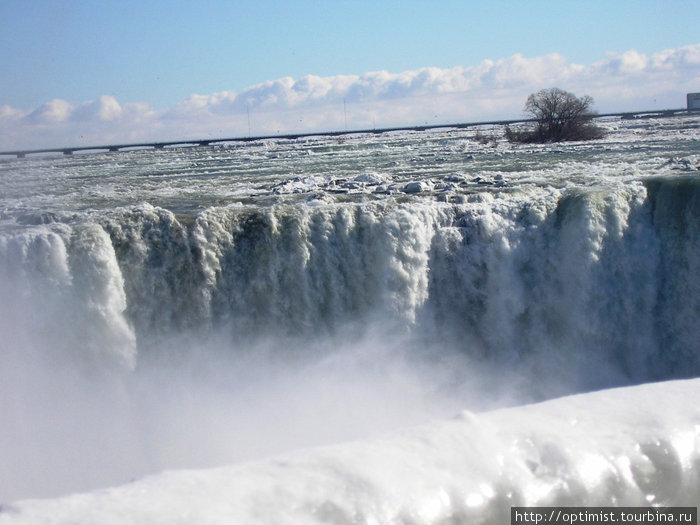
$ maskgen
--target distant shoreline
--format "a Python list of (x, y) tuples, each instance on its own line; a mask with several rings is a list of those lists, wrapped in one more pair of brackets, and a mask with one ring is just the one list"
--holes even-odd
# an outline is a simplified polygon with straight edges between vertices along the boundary
[[(117, 152), (122, 150), (141, 149), (163, 149), (167, 147), (190, 146), (209, 146), (213, 144), (218, 144), (238, 142), (252, 142), (262, 140), (295, 140), (301, 138), (325, 136), (329, 137), (359, 134), (379, 134), (402, 131), (424, 131), (436, 129), (462, 129), (490, 125), (508, 125), (535, 121), (532, 119), (482, 121), (463, 123), (420, 125), (383, 128), (316, 132), (308, 132), (284, 134), (234, 137), (226, 138), (146, 142), (88, 146), (78, 146), (0, 151), (0, 155), (21, 158), (34, 154), (49, 153), (61, 153), (67, 156), (79, 151), (100, 151)], [(595, 118), (617, 117), (625, 120), (640, 119), (678, 117), (700, 113), (698, 109), (681, 109), (650, 110), (597, 114)]]

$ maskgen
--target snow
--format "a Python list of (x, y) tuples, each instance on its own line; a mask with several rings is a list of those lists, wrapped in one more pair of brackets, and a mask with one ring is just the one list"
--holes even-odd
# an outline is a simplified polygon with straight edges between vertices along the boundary
[(696, 506), (700, 500), (700, 406), (691, 401), (700, 397), (700, 379), (673, 381), (580, 394), (536, 404), (479, 413), (464, 412), (452, 419), (400, 430), (380, 438), (298, 451), (260, 461), (202, 470), (168, 471), (118, 487), (49, 500), (26, 500), (0, 507), (0, 525), (81, 524), (268, 524), (363, 523), (442, 524), (446, 523), (509, 524), (510, 506), (650, 506)]

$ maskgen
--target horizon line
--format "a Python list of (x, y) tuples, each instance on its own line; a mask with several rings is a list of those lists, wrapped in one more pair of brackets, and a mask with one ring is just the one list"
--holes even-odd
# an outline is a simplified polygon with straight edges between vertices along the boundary
[[(531, 118), (512, 119), (458, 123), (430, 124), (410, 126), (348, 130), (306, 132), (234, 137), (210, 139), (200, 139), (165, 141), (157, 141), (117, 144), (85, 146), (72, 146), (16, 150), (0, 151), (0, 155), (23, 158), (30, 154), (51, 153), (61, 153), (69, 155), (79, 151), (96, 151), (105, 150), (111, 152), (117, 152), (121, 150), (141, 148), (163, 149), (167, 147), (191, 145), (192, 147), (207, 146), (217, 143), (238, 142), (252, 142), (262, 140), (295, 140), (300, 138), (326, 136), (332, 137), (356, 134), (380, 134), (399, 131), (424, 131), (445, 128), (453, 128), (462, 129), (472, 127), (490, 125), (507, 125), (519, 123), (533, 122), (537, 119)], [(599, 114), (595, 114), (593, 118), (618, 117), (627, 119), (661, 117), (671, 117), (700, 112), (700, 109), (682, 108), (672, 109), (630, 111)]]

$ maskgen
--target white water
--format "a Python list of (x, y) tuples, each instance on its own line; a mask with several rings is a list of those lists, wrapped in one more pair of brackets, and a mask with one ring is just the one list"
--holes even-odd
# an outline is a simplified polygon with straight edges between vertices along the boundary
[[(697, 375), (700, 367), (700, 191), (697, 119), (667, 119), (644, 124), (608, 122), (611, 134), (600, 143), (529, 147), (480, 145), (468, 131), (271, 142), (242, 146), (25, 159), (0, 163), (1, 204), (0, 217), (0, 501), (61, 495), (121, 483), (166, 469), (212, 467), (350, 439), (372, 439), (391, 429), (450, 417), (464, 409), (480, 411), (600, 388)], [(277, 472), (276, 463), (154, 478), (109, 494), (116, 513), (134, 509), (133, 523), (171, 522), (175, 512), (131, 499), (133, 486), (164, 494), (160, 505), (180, 509), (169, 483), (201, 482), (210, 499), (194, 500), (188, 511), (205, 521), (221, 511), (219, 521), (278, 523), (275, 512), (330, 503), (328, 521), (390, 522), (406, 514), (422, 477), (428, 479), (424, 497), (443, 499), (442, 509), (429, 519), (415, 509), (414, 522), (475, 522), (492, 523), (513, 501), (594, 504), (650, 501), (643, 482), (614, 461), (619, 487), (608, 491), (611, 453), (629, 459), (636, 444), (654, 462), (649, 439), (671, 441), (682, 461), (677, 503), (697, 504), (697, 445), (677, 448), (675, 435), (696, 435), (697, 413), (665, 406), (693, 396), (695, 382), (682, 387), (658, 385), (628, 394), (602, 393), (535, 408), (511, 408), (512, 425), (498, 415), (483, 414), (488, 427), (524, 440), (568, 411), (610, 420), (611, 437), (575, 440), (566, 430), (551, 437), (566, 457), (545, 491), (538, 479), (516, 475), (506, 491), (492, 475), (506, 444), (462, 460), (459, 447), (421, 448), (448, 427), (467, 449), (490, 447), (492, 434), (473, 421), (427, 427), (424, 435), (332, 449), (319, 471), (303, 463)], [(332, 488), (349, 483), (345, 459), (360, 447), (369, 455), (359, 500)], [(234, 509), (205, 487), (226, 478), (245, 488)], [(7, 507), (0, 519), (39, 520), (44, 503)], [(411, 453), (423, 461), (407, 484), (391, 488), (386, 480), (400, 478)], [(605, 410), (623, 395), (622, 413), (650, 412), (649, 426)], [(58, 500), (50, 515), (83, 516), (69, 500)], [(480, 510), (466, 510), (480, 483), (487, 487)], [(588, 467), (570, 450), (582, 447), (598, 458)], [(584, 468), (599, 469), (592, 484), (580, 480)], [(274, 494), (300, 484), (276, 505)], [(111, 522), (107, 512), (85, 522)], [(100, 495), (79, 500), (101, 507)], [(303, 510), (289, 521), (308, 522)], [(383, 463), (395, 445), (396, 462)], [(317, 490), (308, 485), (319, 475), (323, 482)], [(272, 514), (258, 516), (257, 501)], [(629, 399), (637, 395), (649, 398), (640, 405)]]

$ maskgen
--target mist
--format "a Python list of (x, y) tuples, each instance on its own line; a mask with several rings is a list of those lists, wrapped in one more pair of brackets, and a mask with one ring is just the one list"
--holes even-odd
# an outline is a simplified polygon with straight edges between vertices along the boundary
[[(466, 357), (439, 349), (423, 348), (422, 357), (407, 330), (353, 326), (335, 335), (306, 340), (269, 336), (236, 344), (224, 335), (213, 335), (203, 342), (186, 336), (166, 338), (148, 343), (133, 368), (117, 360), (97, 362), (79, 346), (69, 349), (61, 345), (77, 327), (62, 323), (59, 331), (55, 323), (38, 310), (24, 318), (4, 315), (0, 333), (0, 413), (4, 414), (0, 435), (0, 501), (55, 496), (119, 484), (168, 469), (199, 468), (258, 459), (290, 450), (377, 436), (390, 430), (454, 415), (464, 408), (478, 409), (505, 403), (506, 393), (483, 387), (494, 382), (482, 374), (471, 374)], [(35, 327), (54, 324), (49, 337)]]

